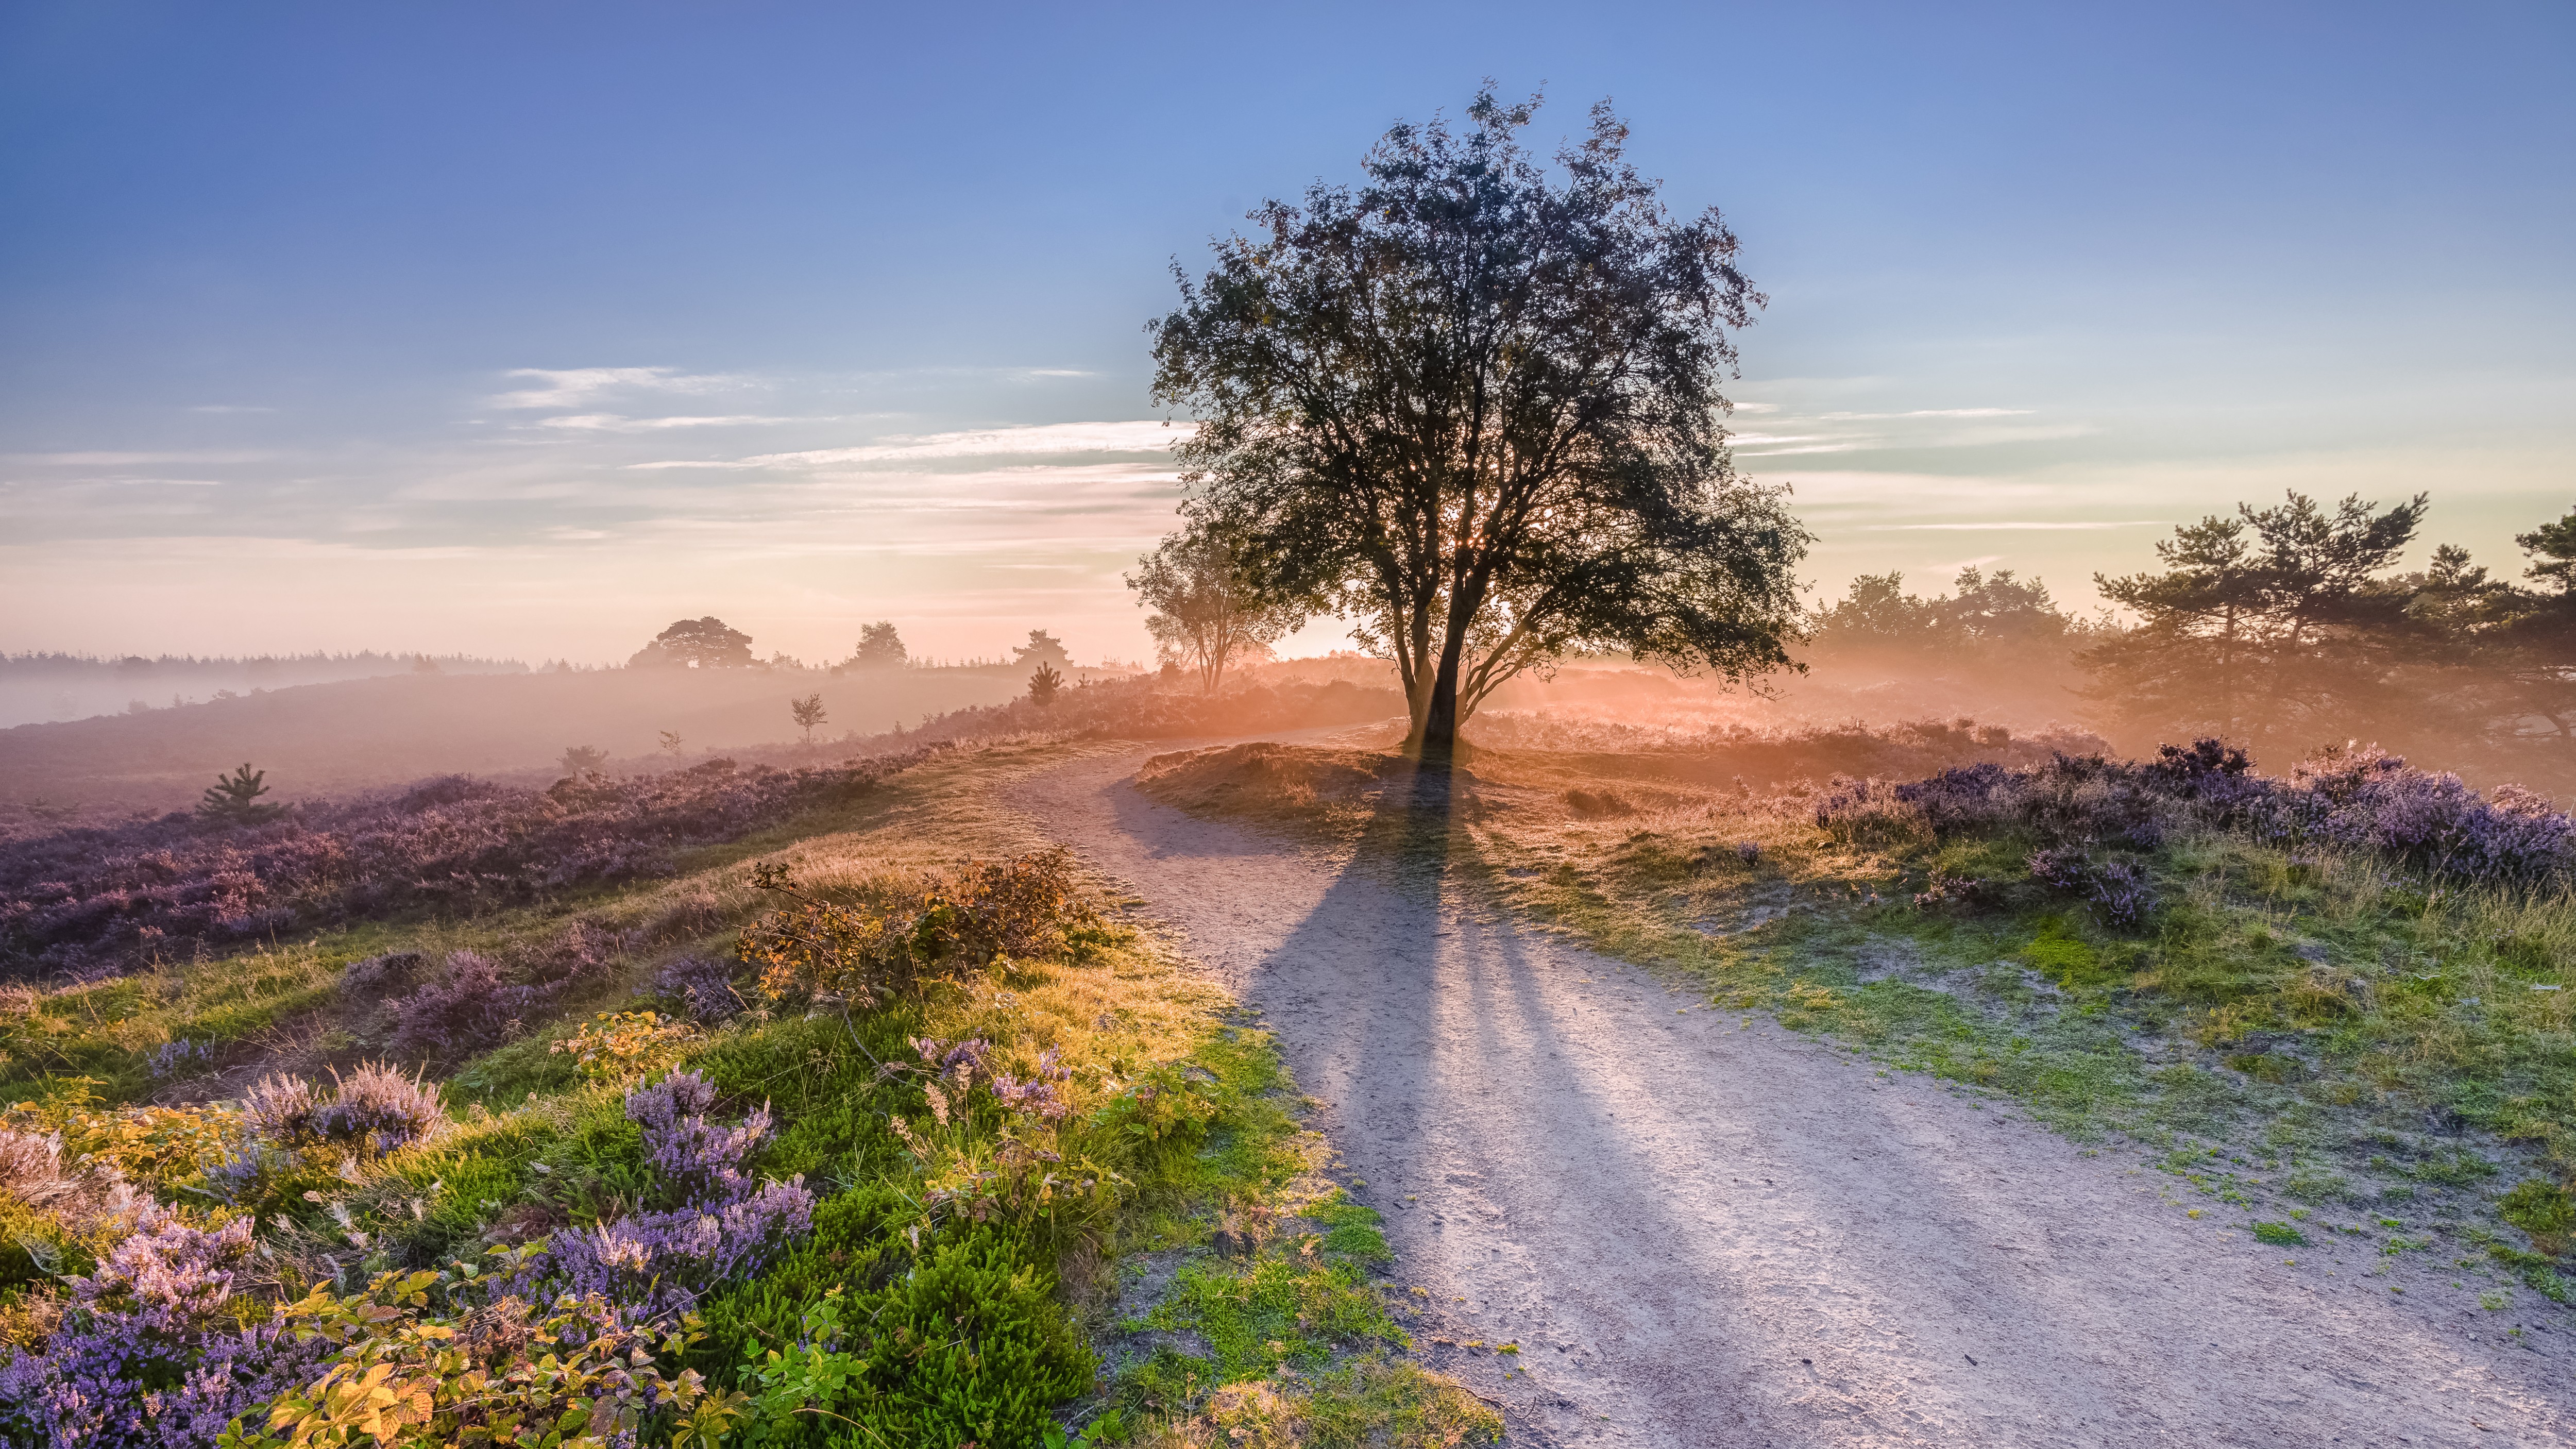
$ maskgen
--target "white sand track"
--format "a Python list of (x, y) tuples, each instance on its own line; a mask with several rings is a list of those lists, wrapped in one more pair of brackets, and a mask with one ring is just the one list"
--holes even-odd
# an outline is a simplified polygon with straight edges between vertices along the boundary
[(1402, 1281), (1427, 1288), (1465, 1335), (1520, 1343), (1521, 1376), (1484, 1355), (1436, 1354), (1509, 1408), (1514, 1443), (1686, 1446), (2576, 1445), (2576, 1321), (2522, 1289), (2500, 1314), (2425, 1265), (2383, 1266), (2376, 1246), (2263, 1247), (2223, 1208), (2190, 1220), (2171, 1179), (2114, 1150), (2089, 1158), (2065, 1138), (1986, 1104), (1675, 994), (1641, 970), (1449, 903), (1424, 883), (1156, 805), (1126, 782), (1142, 754), (1082, 762), (1020, 786), (1015, 798), (1038, 825), (1132, 888), (1247, 1005), (1264, 1011), (1305, 1090), (1328, 1103), (1327, 1130), (1387, 1222)]

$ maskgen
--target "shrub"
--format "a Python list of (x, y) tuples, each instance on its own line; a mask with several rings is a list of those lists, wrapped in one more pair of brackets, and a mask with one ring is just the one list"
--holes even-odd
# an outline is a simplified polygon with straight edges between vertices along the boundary
[(802, 997), (831, 997), (866, 1006), (911, 988), (924, 977), (988, 965), (999, 956), (1040, 956), (1063, 948), (1067, 928), (1090, 921), (1091, 913), (1074, 898), (1070, 854), (1060, 849), (997, 863), (972, 863), (924, 879), (917, 893), (848, 907), (796, 891), (782, 869), (758, 871), (754, 883), (793, 899), (796, 907), (768, 915), (743, 932), (738, 947), (741, 958), (761, 969), (760, 990), (773, 1001)]
[(388, 1003), (393, 1023), (389, 1045), (392, 1055), (403, 1060), (451, 1061), (517, 1036), (528, 1021), (544, 1016), (561, 986), (540, 987), (506, 981), (498, 965), (475, 952), (459, 951), (448, 956), (436, 976), (410, 995)]
[(2032, 878), (2051, 889), (2068, 894), (2081, 894), (2091, 886), (2097, 870), (2089, 854), (2079, 848), (2051, 847), (2032, 853), (2027, 862)]
[(244, 1124), (268, 1145), (291, 1151), (317, 1146), (350, 1150), (369, 1157), (386, 1155), (428, 1134), (443, 1118), (439, 1087), (410, 1077), (385, 1064), (369, 1063), (358, 1066), (344, 1079), (334, 1070), (334, 1090), (327, 1097), (319, 1094), (313, 1084), (296, 1075), (265, 1076), (244, 1095), (242, 1110)]
[(703, 1040), (703, 1035), (687, 1021), (663, 1019), (653, 1011), (598, 1013), (569, 1039), (553, 1042), (549, 1052), (571, 1055), (582, 1074), (596, 1081), (625, 1080), (675, 1066), (688, 1049)]
[(650, 989), (653, 994), (672, 1004), (692, 1020), (705, 1025), (716, 1025), (744, 1011), (745, 1004), (732, 982), (733, 969), (725, 963), (691, 953), (668, 963), (658, 971)]
[(2120, 930), (2136, 930), (2145, 924), (2156, 908), (2157, 900), (2151, 880), (2141, 867), (2127, 862), (2110, 862), (2098, 868), (2086, 892), (2086, 898), (2097, 916), (2104, 924)]
[(2084, 847), (2103, 844), (2154, 851), (2166, 837), (2166, 816), (2178, 808), (2208, 824), (2274, 843), (2313, 842), (2383, 854), (2435, 877), (2491, 884), (2536, 884), (2576, 872), (2576, 822), (2535, 794), (2508, 785), (2483, 798), (2453, 775), (2415, 770), (2375, 747), (2337, 748), (2297, 764), (2288, 780), (2257, 775), (2244, 752), (2205, 738), (2188, 747), (2165, 745), (2155, 760), (2140, 764), (2061, 754), (2026, 770), (1989, 762), (1949, 769), (1912, 783), (1841, 782), (1815, 799), (1816, 824), (1839, 840), (1894, 843), (1902, 832), (1869, 826), (1887, 815), (1882, 797), (1911, 809), (1937, 836), (2030, 830), (2049, 844), (2032, 858), (2033, 875), (2057, 890), (2087, 894), (2106, 921), (2127, 926), (2141, 922), (2154, 906), (2141, 878), (2121, 878), (2117, 866), (2083, 872)]

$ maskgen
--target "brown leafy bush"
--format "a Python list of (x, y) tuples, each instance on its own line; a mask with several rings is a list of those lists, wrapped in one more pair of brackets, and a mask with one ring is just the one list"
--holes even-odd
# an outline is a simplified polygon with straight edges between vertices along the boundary
[(927, 977), (986, 966), (1000, 956), (1044, 956), (1062, 949), (1066, 930), (1090, 920), (1091, 913), (1074, 895), (1070, 854), (1060, 849), (995, 863), (972, 862), (924, 877), (917, 887), (844, 906), (797, 890), (781, 867), (764, 867), (755, 872), (754, 884), (792, 899), (795, 905), (762, 918), (741, 935), (740, 958), (760, 971), (759, 990), (767, 999), (833, 998), (863, 1007), (909, 989)]

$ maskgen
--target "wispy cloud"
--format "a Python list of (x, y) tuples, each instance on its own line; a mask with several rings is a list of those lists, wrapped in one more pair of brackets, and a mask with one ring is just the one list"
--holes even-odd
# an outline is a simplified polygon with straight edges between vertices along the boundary
[(665, 460), (626, 465), (633, 469), (747, 469), (825, 466), (1000, 456), (1045, 456), (1078, 453), (1161, 453), (1193, 431), (1194, 424), (1133, 420), (1040, 425), (893, 437), (863, 446), (768, 454), (733, 460)]
[(2070, 521), (2017, 521), (1935, 523), (1869, 526), (1856, 531), (1870, 532), (1914, 531), (2081, 531), (2164, 526), (2166, 520)]
[(743, 385), (743, 379), (723, 374), (686, 374), (668, 366), (639, 368), (513, 369), (504, 375), (512, 379), (536, 379), (536, 385), (494, 396), (491, 405), (507, 409), (541, 409), (577, 406), (615, 392), (630, 390), (702, 394)]
[(796, 418), (749, 415), (637, 417), (616, 414), (592, 413), (563, 415), (543, 419), (539, 426), (558, 429), (599, 432), (641, 432), (683, 428), (770, 425), (813, 420)]
[(0, 455), (0, 460), (15, 463), (85, 467), (111, 467), (169, 463), (229, 463), (261, 461), (273, 455), (261, 452), (228, 451), (166, 452), (129, 452), (87, 451), (83, 452), (24, 453)]
[(1974, 418), (2031, 415), (2034, 410), (2001, 408), (1966, 408), (1962, 409), (1929, 409), (1894, 412), (1831, 412), (1814, 415), (1823, 420), (1839, 421), (1854, 420), (1878, 420), (1912, 418)]

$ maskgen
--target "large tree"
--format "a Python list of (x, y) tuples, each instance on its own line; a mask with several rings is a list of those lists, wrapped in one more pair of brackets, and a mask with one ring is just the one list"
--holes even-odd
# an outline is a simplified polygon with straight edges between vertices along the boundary
[(1219, 242), (1215, 267), (1195, 282), (1176, 265), (1182, 305), (1153, 324), (1157, 400), (1195, 415), (1196, 433), (1179, 447), (1194, 519), (1243, 539), (1247, 572), (1273, 602), (1318, 606), (1354, 620), (1357, 638), (1395, 663), (1411, 706), (1413, 745), (1444, 757), (1476, 704), (1514, 674), (1574, 650), (1613, 650), (1741, 678), (1789, 664), (1782, 644), (1800, 619), (1791, 571), (1808, 541), (1777, 490), (1754, 486), (1731, 471), (1721, 420), (1736, 357), (1729, 335), (1764, 301), (1736, 266), (1737, 242), (1714, 209), (1680, 221), (1623, 155), (1628, 130), (1604, 104), (1550, 174), (1519, 140), (1538, 104), (1502, 105), (1488, 92), (1469, 108), (1466, 127), (1398, 124), (1366, 158), (1364, 186), (1315, 185), (1300, 205), (1271, 201), (1254, 214), (1261, 235)]

